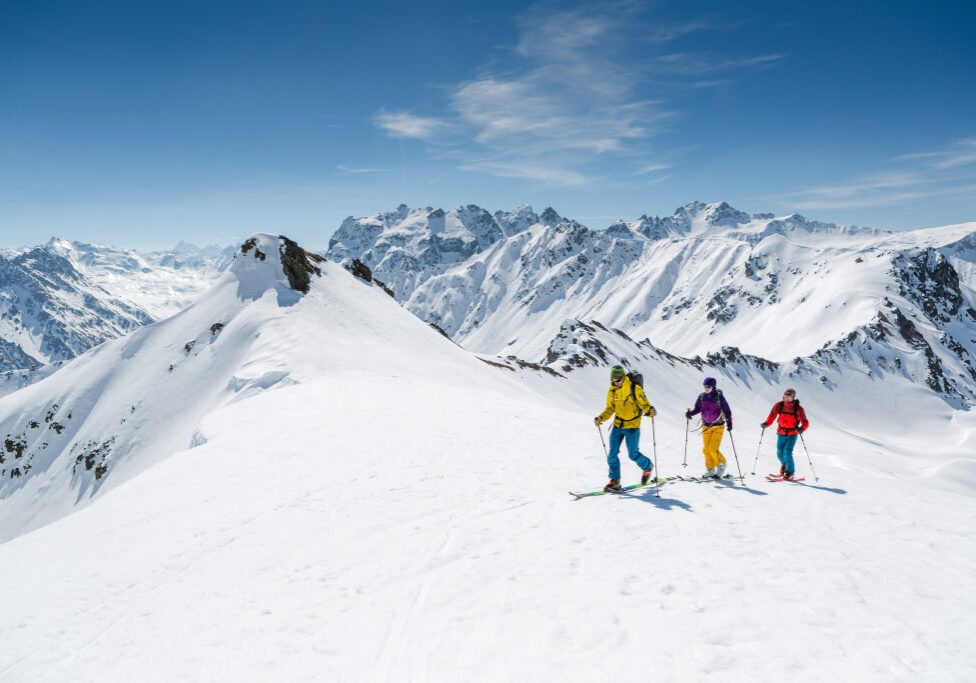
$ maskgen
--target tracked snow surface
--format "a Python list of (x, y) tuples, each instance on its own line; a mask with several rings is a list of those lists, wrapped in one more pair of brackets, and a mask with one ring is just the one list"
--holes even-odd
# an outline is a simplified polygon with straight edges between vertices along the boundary
[[(976, 570), (976, 423), (971, 412), (951, 409), (942, 395), (901, 372), (856, 372), (864, 344), (906, 345), (890, 317), (812, 363), (776, 364), (732, 351), (684, 359), (601, 323), (568, 318), (542, 343), (540, 363), (468, 353), (399, 306), (362, 267), (354, 275), (278, 236), (259, 235), (243, 245), (229, 271), (197, 302), (176, 316), (95, 348), (34, 385), (0, 398), (4, 442), (0, 499), (0, 680), (20, 681), (322, 680), (327, 681), (824, 681), (970, 681), (976, 673), (976, 597), (967, 589)], [(763, 418), (786, 384), (796, 387), (814, 425), (805, 436), (818, 482), (800, 445), (795, 453), (804, 484), (769, 483), (760, 475), (776, 469), (772, 434), (765, 434), (757, 470), (743, 484), (668, 482), (659, 489), (574, 501), (565, 491), (599, 488), (607, 468), (592, 416), (604, 406), (608, 365), (621, 361), (643, 371), (649, 397), (661, 414), (643, 429), (641, 450), (658, 458), (661, 476), (698, 475), (703, 467), (698, 433), (686, 435), (684, 413), (707, 375), (717, 376), (734, 410), (736, 454), (744, 474), (751, 473)], [(624, 457), (624, 481), (636, 481), (640, 472)], [(736, 469), (729, 436), (722, 450)]]

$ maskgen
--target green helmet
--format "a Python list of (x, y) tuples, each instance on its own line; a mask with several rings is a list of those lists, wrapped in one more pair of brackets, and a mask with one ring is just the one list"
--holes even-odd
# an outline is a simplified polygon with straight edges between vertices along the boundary
[(624, 368), (621, 366), (617, 365), (612, 367), (611, 374), (611, 380), (619, 380), (623, 378), (626, 374)]

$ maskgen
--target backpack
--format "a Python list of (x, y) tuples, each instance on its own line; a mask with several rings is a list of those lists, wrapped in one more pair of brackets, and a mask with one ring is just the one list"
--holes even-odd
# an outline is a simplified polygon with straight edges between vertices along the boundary
[(709, 394), (703, 391), (699, 396), (699, 401), (712, 400), (716, 403), (718, 403), (721, 411), (720, 417), (714, 423), (710, 423), (703, 421), (703, 423), (709, 426), (713, 426), (726, 423), (726, 418), (724, 409), (721, 409), (721, 403), (723, 396), (722, 390), (715, 387), (712, 393), (713, 398), (709, 398)]
[(638, 372), (630, 372), (626, 375), (631, 383), (631, 395), (635, 405), (637, 405), (636, 396), (636, 386), (640, 386), (644, 390), (644, 382), (642, 373)]
[[(790, 416), (793, 418), (793, 422), (792, 426), (788, 426), (781, 424), (777, 425), (788, 432), (792, 431), (793, 432), (798, 433), (799, 420), (799, 414), (800, 404), (799, 400), (794, 399), (793, 404), (793, 411), (790, 413), (785, 412), (785, 401), (780, 401), (777, 406), (779, 415), (784, 416)], [(776, 420), (779, 424), (779, 419)]]

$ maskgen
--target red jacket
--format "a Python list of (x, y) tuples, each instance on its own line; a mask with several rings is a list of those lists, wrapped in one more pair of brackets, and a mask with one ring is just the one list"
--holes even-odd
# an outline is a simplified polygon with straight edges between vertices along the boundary
[(783, 435), (794, 435), (801, 431), (806, 431), (810, 425), (803, 408), (798, 401), (793, 401), (790, 408), (786, 413), (784, 411), (786, 404), (782, 401), (775, 404), (763, 424), (768, 427), (778, 415), (778, 428), (777, 433)]

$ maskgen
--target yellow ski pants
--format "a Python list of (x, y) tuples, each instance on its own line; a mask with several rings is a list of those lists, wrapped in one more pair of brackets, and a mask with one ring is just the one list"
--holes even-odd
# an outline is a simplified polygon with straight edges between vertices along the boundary
[(720, 444), (724, 434), (724, 424), (710, 427), (703, 428), (702, 432), (703, 444), (703, 451), (705, 458), (705, 464), (707, 469), (712, 469), (727, 461), (719, 449)]

